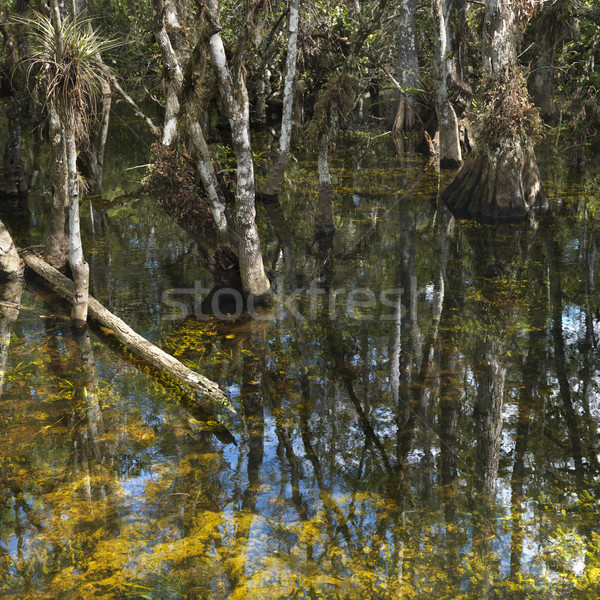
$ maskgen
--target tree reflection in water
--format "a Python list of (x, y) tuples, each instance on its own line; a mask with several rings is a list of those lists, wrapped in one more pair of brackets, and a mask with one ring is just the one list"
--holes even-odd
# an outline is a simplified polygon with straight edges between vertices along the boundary
[[(294, 189), (284, 188), (277, 205), (262, 206), (272, 232), (264, 256), (275, 268), (280, 298), (298, 297), (252, 320), (247, 313), (232, 321), (190, 318), (158, 325), (162, 289), (212, 287), (194, 265), (191, 245), (160, 216), (143, 219), (126, 206), (103, 211), (89, 242), (95, 292), (182, 360), (206, 373), (231, 392), (239, 415), (223, 417), (201, 411), (189, 397), (111, 342), (109, 331), (74, 336), (64, 320), (38, 316), (61, 313), (61, 307), (27, 291), (22, 300), (32, 311), (3, 307), (1, 355), (5, 373), (0, 408), (0, 593), (18, 598), (344, 598), (597, 598), (598, 539), (597, 512), (598, 355), (597, 224), (590, 215), (541, 223), (536, 229), (461, 223), (428, 199), (444, 186), (408, 152), (401, 166), (385, 154), (356, 166), (348, 152), (341, 161), (331, 153), (332, 189), (316, 189), (302, 160), (290, 170)], [(349, 312), (342, 292), (332, 307), (331, 292), (342, 289), (403, 290), (389, 302)]]

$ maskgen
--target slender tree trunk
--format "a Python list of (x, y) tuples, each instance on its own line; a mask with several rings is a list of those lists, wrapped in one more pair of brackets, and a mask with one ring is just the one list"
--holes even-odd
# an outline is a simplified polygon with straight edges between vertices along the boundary
[(90, 142), (90, 146), (86, 153), (86, 157), (93, 185), (93, 190), (95, 194), (100, 195), (102, 191), (102, 185), (104, 165), (104, 158), (105, 148), (110, 120), (110, 113), (112, 102), (111, 86), (107, 80), (102, 80), (101, 84), (102, 100), (102, 107), (100, 119), (100, 125), (94, 141)]
[(398, 107), (393, 128), (394, 132), (401, 131), (410, 131), (417, 128), (417, 103), (414, 96), (415, 90), (420, 84), (415, 17), (415, 0), (402, 0), (398, 28), (398, 51), (397, 80), (403, 89), (399, 93)]
[(293, 121), (293, 98), (297, 58), (297, 45), (299, 14), (299, 0), (292, 0), (290, 7), (288, 48), (286, 63), (286, 70), (284, 90), (283, 109), (278, 154), (268, 173), (267, 179), (261, 192), (263, 196), (276, 196), (280, 191), (284, 178), (290, 150)]
[(197, 169), (203, 184), (204, 190), (208, 198), (211, 210), (215, 223), (217, 234), (217, 244), (229, 246), (230, 244), (227, 219), (225, 211), (225, 200), (212, 163), (209, 150), (200, 125), (197, 120), (190, 120), (188, 127), (189, 136), (194, 146), (196, 157), (196, 163)]
[(437, 118), (439, 127), (439, 145), (440, 167), (457, 168), (462, 161), (462, 157), (457, 116), (449, 98), (448, 89), (452, 76), (453, 67), (452, 56), (453, 51), (451, 21), (453, 14), (453, 4), (448, 0), (432, 0), (432, 8), (435, 34), (434, 55), (435, 90), (434, 94)]
[(22, 158), (22, 120), (21, 109), (16, 99), (11, 99), (9, 103), (7, 112), (8, 126), (8, 137), (5, 149), (4, 158), (4, 167), (3, 180), (1, 184), (1, 192), (9, 196), (23, 197), (27, 195), (28, 191), (27, 180)]
[(249, 105), (246, 84), (240, 72), (235, 82), (228, 66), (225, 51), (220, 33), (214, 33), (210, 39), (211, 56), (216, 70), (217, 78), (224, 109), (232, 128), (232, 142), (237, 164), (237, 179), (235, 203), (235, 229), (237, 237), (237, 246), (243, 290), (259, 299), (270, 297), (271, 289), (270, 282), (265, 273), (256, 222), (254, 166), (250, 141), (249, 122)]
[(314, 232), (315, 242), (320, 244), (322, 240), (332, 240), (335, 230), (335, 226), (333, 208), (333, 197), (331, 179), (329, 168), (329, 135), (324, 135), (321, 140), (318, 158), (318, 175), (319, 181), (318, 204), (318, 212)]
[(87, 321), (89, 286), (89, 265), (85, 262), (83, 252), (80, 230), (79, 205), (79, 185), (77, 167), (77, 152), (74, 132), (67, 132), (66, 138), (69, 190), (69, 261), (75, 285), (75, 294), (71, 316), (73, 324), (77, 327), (84, 326)]
[(287, 156), (290, 150), (292, 129), (293, 101), (293, 96), (297, 57), (297, 46), (299, 15), (299, 0), (291, 0), (290, 5), (289, 28), (289, 32), (283, 104), (283, 110), (279, 150), (279, 154)]
[(46, 241), (44, 256), (45, 260), (56, 269), (63, 270), (67, 264), (69, 255), (68, 222), (69, 182), (65, 133), (55, 108), (49, 107), (49, 124), (50, 140), (53, 150), (52, 186), (53, 194), (49, 229)]
[[(153, 24), (154, 34), (161, 52), (166, 72), (166, 104), (162, 140), (162, 144), (167, 147), (173, 143), (177, 136), (177, 127), (180, 108), (179, 94), (183, 81), (183, 72), (175, 48), (181, 44), (181, 29), (177, 17), (176, 8), (170, 0), (152, 0)], [(169, 33), (168, 28), (177, 35), (172, 39)]]
[(533, 102), (540, 110), (540, 115), (543, 120), (547, 122), (551, 122), (556, 112), (554, 102), (554, 81), (553, 74), (554, 52), (554, 36), (550, 36), (549, 30), (540, 31), (536, 37), (537, 41), (535, 45), (539, 53), (537, 60), (533, 64), (533, 69), (530, 81), (530, 88)]
[(0, 220), (0, 278), (14, 278), (20, 276), (22, 273), (23, 268), (22, 263), (10, 234), (2, 222)]

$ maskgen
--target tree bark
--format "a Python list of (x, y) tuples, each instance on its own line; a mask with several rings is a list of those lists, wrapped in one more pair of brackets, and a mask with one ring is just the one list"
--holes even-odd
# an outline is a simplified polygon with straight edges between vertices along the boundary
[(533, 35), (533, 46), (535, 50), (535, 59), (532, 63), (528, 79), (528, 83), (533, 102), (540, 110), (540, 116), (546, 122), (551, 122), (556, 114), (556, 108), (554, 102), (555, 89), (554, 82), (554, 65), (555, 49), (559, 40), (565, 31), (567, 21), (559, 20), (560, 12), (564, 9), (560, 3), (546, 3), (532, 22), (531, 30)]
[(283, 110), (279, 148), (279, 154), (287, 156), (290, 150), (292, 129), (293, 101), (293, 95), (297, 57), (297, 47), (299, 16), (299, 0), (291, 0), (290, 4), (289, 27), (289, 33), (287, 54), (283, 104)]
[(417, 128), (417, 105), (414, 95), (414, 91), (420, 84), (415, 18), (415, 0), (402, 0), (398, 25), (398, 50), (397, 79), (401, 87), (399, 94), (398, 107), (393, 128), (393, 132), (404, 131), (411, 131)]
[(490, 148), (485, 141), (479, 140), (480, 144), (467, 159), (456, 177), (442, 194), (442, 198), (457, 217), (462, 218), (475, 217), (485, 222), (520, 221), (546, 211), (548, 202), (542, 187), (532, 143), (513, 138), (504, 140), (499, 148)]
[(225, 51), (220, 33), (216, 32), (210, 38), (211, 57), (216, 71), (218, 84), (225, 112), (232, 128), (232, 142), (237, 164), (237, 180), (235, 202), (235, 228), (237, 239), (237, 246), (243, 290), (257, 299), (267, 299), (271, 293), (270, 282), (265, 273), (256, 222), (254, 165), (250, 141), (249, 122), (249, 106), (246, 85), (242, 74), (238, 73), (235, 81), (228, 66)]
[(166, 102), (162, 140), (162, 144), (167, 147), (173, 143), (177, 136), (177, 127), (180, 108), (179, 94), (183, 81), (183, 72), (178, 58), (174, 48), (180, 46), (181, 39), (177, 38), (178, 42), (172, 41), (167, 29), (167, 25), (174, 31), (182, 33), (177, 18), (176, 10), (171, 1), (152, 0), (153, 24), (155, 38), (161, 51), (166, 72)]
[(1, 220), (0, 223), (0, 278), (10, 278), (10, 279), (18, 277), (22, 274), (23, 268), (22, 262), (19, 256), (11, 236)]
[[(23, 281), (16, 278), (12, 278), (7, 281), (0, 283), (0, 300), (4, 303), (0, 308), (0, 397), (4, 390), (4, 382), (11, 338), (14, 326), (18, 318), (23, 288)], [(0, 234), (0, 245), (1, 245), (4, 234)], [(0, 230), (4, 228), (0, 221)]]
[[(110, 312), (90, 295), (89, 300), (89, 316), (111, 330), (122, 343), (139, 356), (153, 365), (168, 372), (179, 380), (185, 387), (190, 388), (212, 400), (219, 403), (232, 412), (235, 412), (228, 397), (221, 391), (216, 383), (189, 369), (173, 357), (154, 345), (131, 329), (127, 324), (118, 317)], [(70, 280), (33, 253), (25, 251), (22, 255), (26, 266), (45, 279), (56, 293), (70, 302), (74, 304), (76, 293), (75, 284)]]
[(211, 159), (209, 150), (200, 125), (197, 120), (194, 119), (189, 121), (188, 130), (189, 136), (194, 146), (196, 157), (196, 167), (201, 179), (206, 194), (208, 198), (211, 210), (215, 223), (218, 244), (226, 246), (230, 245), (224, 195), (220, 185)]
[(67, 155), (65, 133), (55, 108), (49, 107), (49, 128), (50, 140), (53, 150), (52, 189), (52, 204), (49, 228), (44, 255), (45, 260), (55, 268), (60, 270), (64, 269), (68, 261), (69, 252), (68, 229), (68, 201), (69, 197), (68, 184), (69, 179), (68, 174)]
[(448, 0), (432, 0), (435, 40), (434, 46), (435, 102), (436, 111), (439, 128), (439, 147), (440, 167), (445, 168), (455, 168), (461, 165), (462, 157), (457, 116), (449, 98), (448, 90), (453, 71), (452, 56), (453, 51), (451, 21), (453, 4)]
[(93, 192), (99, 196), (102, 191), (102, 185), (104, 165), (104, 158), (105, 148), (110, 120), (110, 113), (112, 102), (111, 86), (107, 80), (101, 81), (102, 103), (102, 108), (100, 118), (100, 125), (95, 140), (91, 142), (85, 153), (86, 166), (89, 170), (89, 176), (92, 181)]
[(299, 0), (292, 0), (290, 6), (288, 47), (286, 63), (286, 70), (284, 90), (283, 109), (278, 154), (268, 173), (267, 179), (261, 191), (262, 196), (272, 197), (280, 193), (284, 178), (290, 150), (293, 121), (293, 97), (297, 58), (297, 45), (299, 14)]
[(479, 349), (481, 358), (479, 362), (475, 376), (478, 390), (476, 409), (477, 453), (476, 464), (477, 482), (475, 488), (483, 500), (491, 503), (495, 497), (499, 463), (500, 441), (503, 421), (502, 414), (506, 368), (501, 362), (498, 356), (486, 349), (491, 342), (487, 339)]
[(84, 259), (80, 230), (79, 205), (79, 185), (77, 167), (77, 153), (75, 135), (72, 131), (67, 133), (66, 137), (69, 191), (69, 262), (75, 284), (75, 293), (71, 317), (74, 327), (85, 326), (87, 320), (89, 285), (89, 266)]
[(22, 115), (18, 100), (13, 98), (9, 102), (7, 111), (8, 125), (8, 137), (5, 149), (4, 158), (4, 165), (3, 180), (1, 184), (0, 190), (4, 195), (16, 197), (25, 197), (28, 192), (27, 180), (22, 158)]

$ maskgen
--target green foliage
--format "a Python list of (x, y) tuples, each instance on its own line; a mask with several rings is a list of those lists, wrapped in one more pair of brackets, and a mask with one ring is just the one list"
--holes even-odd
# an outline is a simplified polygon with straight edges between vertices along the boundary
[[(158, 68), (155, 62), (157, 55), (157, 50), (152, 31), (152, 13), (149, 0), (139, 0), (132, 2), (125, 0), (87, 0), (87, 13), (93, 17), (95, 25), (103, 32), (104, 36), (121, 41), (122, 45), (117, 49), (107, 49), (104, 54), (105, 61), (114, 68), (115, 72), (126, 80), (128, 84), (135, 84), (141, 77), (155, 76)], [(145, 85), (149, 85), (146, 79)]]
[(564, 111), (561, 133), (570, 152), (572, 165), (579, 169), (584, 167), (589, 157), (589, 147), (591, 140), (597, 133), (597, 129), (600, 122), (600, 75), (596, 66), (600, 61), (600, 5), (594, 0), (574, 0), (568, 3), (564, 12), (558, 19), (568, 22), (571, 30), (557, 57), (558, 75), (558, 96)]
[(24, 59), (29, 64), (28, 73), (37, 75), (46, 102), (56, 108), (81, 137), (88, 133), (85, 125), (86, 117), (95, 108), (95, 98), (101, 88), (101, 82), (109, 73), (101, 58), (101, 53), (120, 44), (116, 41), (103, 39), (93, 30), (89, 19), (78, 17), (65, 19), (57, 26), (49, 17), (37, 12), (32, 17), (14, 16), (13, 21), (28, 28), (32, 49)]

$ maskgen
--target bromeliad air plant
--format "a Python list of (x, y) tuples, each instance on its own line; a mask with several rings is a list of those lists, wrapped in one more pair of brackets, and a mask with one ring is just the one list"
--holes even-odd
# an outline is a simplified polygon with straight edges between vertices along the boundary
[(100, 91), (102, 82), (110, 75), (110, 69), (102, 62), (101, 53), (119, 46), (121, 42), (101, 38), (92, 26), (91, 19), (86, 17), (50, 18), (45, 15), (35, 12), (30, 16), (16, 16), (12, 18), (13, 22), (23, 26), (28, 30), (31, 48), (24, 60), (29, 65), (27, 70), (30, 81), (35, 74), (36, 85), (41, 86), (47, 107), (52, 107), (58, 112), (63, 125), (74, 130), (78, 139), (85, 139), (87, 135), (88, 118), (94, 113), (96, 97)]
[[(39, 13), (24, 17), (15, 17), (12, 21), (25, 27), (29, 33), (30, 51), (24, 60), (28, 63), (28, 77), (42, 93), (49, 120), (50, 139), (54, 152), (54, 194), (52, 210), (52, 220), (46, 246), (46, 255), (61, 254), (66, 255), (66, 248), (75, 286), (72, 315), (74, 326), (83, 326), (87, 321), (89, 278), (89, 267), (84, 259), (81, 241), (79, 215), (79, 197), (80, 179), (77, 167), (77, 142), (88, 142), (90, 119), (95, 107), (95, 99), (103, 84), (110, 74), (101, 57), (101, 53), (119, 45), (116, 41), (102, 39), (94, 30), (88, 18), (78, 16), (62, 18), (55, 1), (51, 18)], [(65, 224), (68, 211), (68, 244)]]

